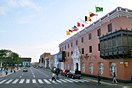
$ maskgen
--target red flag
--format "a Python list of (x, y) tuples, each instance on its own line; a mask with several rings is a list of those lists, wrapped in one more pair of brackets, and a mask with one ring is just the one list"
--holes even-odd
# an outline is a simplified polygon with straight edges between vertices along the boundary
[(78, 31), (79, 29), (75, 26), (71, 28), (74, 29), (71, 31)]
[(77, 22), (77, 27), (84, 27), (84, 24)]
[(84, 27), (84, 24), (82, 24), (82, 27)]
[(73, 32), (74, 31), (69, 29), (69, 32)]
[(77, 23), (77, 27), (80, 27), (80, 23), (78, 21)]

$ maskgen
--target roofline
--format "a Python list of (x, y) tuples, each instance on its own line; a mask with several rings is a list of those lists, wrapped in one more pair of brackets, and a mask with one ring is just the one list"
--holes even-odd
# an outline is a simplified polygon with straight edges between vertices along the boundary
[(72, 36), (61, 43), (58, 45), (60, 46), (72, 40), (73, 39), (75, 39), (84, 34), (85, 34), (90, 31), (100, 26), (108, 21), (118, 17), (127, 16), (128, 17), (132, 17), (132, 10), (126, 8), (118, 7), (117, 8), (110, 12), (105, 15), (99, 19), (88, 26), (86, 27), (82, 30)]

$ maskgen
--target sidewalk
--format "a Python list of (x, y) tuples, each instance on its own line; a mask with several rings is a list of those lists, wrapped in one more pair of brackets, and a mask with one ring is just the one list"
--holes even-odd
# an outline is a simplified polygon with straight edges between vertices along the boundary
[[(13, 69), (11, 73), (11, 70), (8, 70), (8, 74), (6, 75), (5, 71), (0, 71), (0, 78), (1, 78), (14, 73)], [(18, 68), (20, 69), (16, 70), (16, 72), (22, 69), (23, 68)]]
[[(118, 86), (123, 86), (123, 88), (132, 88), (132, 83), (122, 83), (120, 82), (116, 83), (112, 83), (112, 80), (109, 80), (101, 79), (100, 83), (101, 81), (101, 84), (109, 85)], [(97, 81), (98, 83), (97, 78), (85, 76), (83, 76), (83, 79), (87, 79), (91, 81), (92, 82), (96, 82), (97, 84)]]

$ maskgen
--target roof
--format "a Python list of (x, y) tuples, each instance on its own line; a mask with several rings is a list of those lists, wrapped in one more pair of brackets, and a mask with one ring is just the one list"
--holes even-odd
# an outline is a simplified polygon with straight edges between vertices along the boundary
[(118, 7), (112, 11), (101, 18), (94, 22), (90, 25), (86, 27), (82, 30), (77, 33), (64, 41), (58, 45), (60, 46), (69, 42), (72, 41), (72, 40), (77, 38), (81, 36), (82, 35), (86, 34), (88, 32), (96, 28), (110, 20), (114, 19), (115, 18), (123, 16), (132, 17), (132, 10), (126, 8)]

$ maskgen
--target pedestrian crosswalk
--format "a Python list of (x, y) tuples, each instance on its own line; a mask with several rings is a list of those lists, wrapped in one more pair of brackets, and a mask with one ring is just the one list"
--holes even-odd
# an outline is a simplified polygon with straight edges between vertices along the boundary
[(52, 79), (4, 79), (0, 80), (0, 85), (5, 84), (27, 84), (31, 83), (36, 84), (56, 84), (69, 83), (73, 83), (78, 82), (78, 83), (82, 82), (80, 83), (85, 82), (89, 82), (89, 80), (81, 79), (59, 79), (55, 81), (52, 81)]

